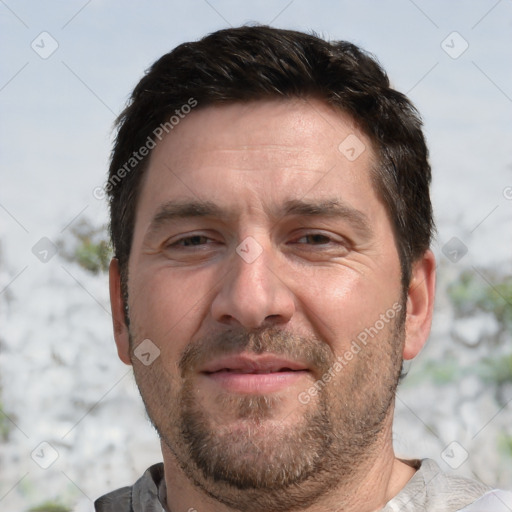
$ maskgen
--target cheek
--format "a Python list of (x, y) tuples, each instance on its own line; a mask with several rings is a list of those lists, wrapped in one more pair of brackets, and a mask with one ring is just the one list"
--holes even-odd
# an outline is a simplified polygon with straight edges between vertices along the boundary
[(206, 302), (205, 281), (200, 276), (184, 278), (179, 278), (169, 269), (152, 270), (145, 271), (135, 270), (133, 275), (138, 275), (137, 279), (129, 284), (129, 299), (131, 330), (136, 344), (142, 340), (148, 338), (159, 347), (161, 354), (164, 358), (176, 359), (193, 336), (201, 323)]
[(345, 268), (339, 268), (328, 272), (316, 272), (313, 279), (308, 280), (308, 286), (297, 291), (297, 296), (303, 308), (304, 315), (316, 329), (321, 337), (329, 342), (336, 353), (344, 351), (359, 334), (374, 325), (379, 319), (382, 314), (386, 314), (400, 298), (400, 290), (399, 281), (392, 271), (387, 275), (379, 275), (375, 272), (369, 270), (364, 273)]

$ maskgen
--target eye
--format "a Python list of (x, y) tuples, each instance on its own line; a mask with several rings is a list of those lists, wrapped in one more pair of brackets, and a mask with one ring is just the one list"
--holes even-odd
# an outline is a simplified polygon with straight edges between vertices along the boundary
[(308, 234), (303, 236), (296, 240), (297, 243), (302, 243), (314, 245), (321, 245), (330, 243), (332, 241), (330, 237), (324, 234), (318, 233), (314, 233), (312, 234)]
[(224, 245), (220, 237), (214, 234), (196, 232), (180, 234), (170, 238), (162, 244), (162, 254), (168, 259), (177, 263), (186, 264), (197, 264), (209, 261), (218, 255)]
[(341, 235), (332, 232), (305, 230), (301, 230), (289, 241), (289, 246), (297, 255), (313, 261), (324, 261), (336, 258), (342, 258), (347, 256), (350, 252), (352, 248), (351, 242)]
[(211, 236), (207, 233), (184, 233), (168, 239), (162, 246), (167, 253), (184, 253), (184, 254), (209, 251), (217, 248), (221, 242), (216, 236)]
[(194, 236), (185, 237), (171, 243), (167, 246), (172, 248), (177, 247), (195, 247), (207, 244), (212, 242), (211, 239), (203, 235), (192, 235)]

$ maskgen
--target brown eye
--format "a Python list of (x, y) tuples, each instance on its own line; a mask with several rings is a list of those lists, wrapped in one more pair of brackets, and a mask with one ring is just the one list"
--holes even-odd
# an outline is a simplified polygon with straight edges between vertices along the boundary
[(326, 261), (333, 258), (346, 257), (350, 252), (350, 243), (346, 238), (339, 234), (331, 232), (311, 230), (300, 230), (302, 231), (294, 235), (290, 241), (290, 247), (293, 247), (297, 256), (300, 256), (312, 261)]
[(213, 259), (220, 254), (224, 245), (221, 240), (213, 233), (210, 237), (208, 233), (204, 234), (200, 233), (183, 233), (167, 240), (162, 246), (162, 254), (168, 259), (175, 262), (185, 264), (197, 264), (209, 261)]
[(321, 234), (310, 234), (304, 236), (297, 240), (298, 243), (304, 243), (316, 245), (329, 243), (331, 240), (328, 236)]
[(205, 244), (207, 244), (209, 239), (205, 236), (199, 235), (195, 235), (190, 237), (184, 238), (176, 242), (171, 246), (181, 246), (185, 247), (198, 246)]

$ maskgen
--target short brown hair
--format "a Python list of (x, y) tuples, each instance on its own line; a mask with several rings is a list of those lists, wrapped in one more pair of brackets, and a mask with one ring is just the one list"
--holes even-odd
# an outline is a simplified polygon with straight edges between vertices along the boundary
[(350, 115), (372, 142), (378, 158), (378, 164), (372, 176), (376, 191), (384, 202), (392, 223), (402, 270), (402, 281), (405, 291), (409, 284), (412, 263), (429, 248), (434, 227), (429, 190), (431, 175), (427, 149), (418, 112), (406, 96), (390, 87), (389, 79), (375, 59), (353, 44), (343, 41), (328, 42), (314, 35), (262, 26), (245, 26), (217, 31), (196, 42), (182, 44), (156, 61), (135, 88), (127, 106), (116, 121), (118, 130), (111, 158), (107, 191), (110, 199), (111, 235), (115, 256), (119, 259), (122, 281), (126, 290), (128, 261), (132, 242), (137, 202), (149, 155), (134, 159), (134, 152), (146, 145), (158, 127), (169, 123), (170, 118), (193, 100), (199, 109), (209, 105), (278, 98), (315, 97)]

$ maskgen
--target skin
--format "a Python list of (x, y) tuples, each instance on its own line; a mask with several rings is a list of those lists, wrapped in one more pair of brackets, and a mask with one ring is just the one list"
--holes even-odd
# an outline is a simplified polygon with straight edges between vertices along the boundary
[[(435, 260), (429, 250), (413, 265), (411, 282), (405, 298), (402, 293), (400, 264), (389, 217), (370, 180), (370, 169), (375, 163), (370, 141), (347, 116), (315, 99), (299, 99), (206, 107), (189, 114), (153, 151), (138, 203), (133, 242), (129, 262), (128, 299), (130, 327), (125, 324), (118, 263), (113, 259), (110, 270), (111, 295), (115, 338), (120, 358), (132, 366), (149, 415), (161, 436), (166, 477), (168, 508), (174, 512), (194, 508), (200, 512), (238, 510), (378, 511), (401, 490), (416, 470), (394, 456), (391, 433), (395, 386), (402, 360), (416, 357), (430, 334), (435, 282)], [(252, 358), (271, 353), (301, 363), (301, 372), (288, 372), (284, 382), (269, 382), (262, 376), (242, 376), (243, 387), (229, 379), (228, 385), (201, 370), (224, 354), (241, 354)], [(191, 425), (189, 434), (209, 433), (208, 455), (217, 444), (228, 465), (247, 476), (246, 487), (233, 476), (215, 479), (208, 476), (191, 456), (192, 447), (183, 437), (184, 426)], [(406, 314), (404, 326), (397, 317), (387, 323), (352, 357), (346, 355), (357, 336), (398, 304)], [(279, 486), (278, 471), (266, 481), (262, 476), (266, 468), (295, 467), (312, 459), (294, 488), (291, 476)], [(341, 371), (331, 371), (331, 379), (304, 405), (297, 397), (320, 380), (339, 358), (346, 360)], [(367, 148), (352, 162), (337, 148), (349, 135), (355, 135)], [(146, 338), (160, 350), (159, 356), (147, 367), (132, 352)], [(218, 209), (202, 215), (176, 217), (176, 205), (206, 203)], [(342, 205), (333, 213), (313, 214), (310, 208), (334, 204)], [(314, 438), (313, 417), (326, 432)], [(320, 439), (332, 434), (331, 446), (320, 446)]]

